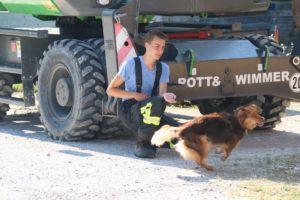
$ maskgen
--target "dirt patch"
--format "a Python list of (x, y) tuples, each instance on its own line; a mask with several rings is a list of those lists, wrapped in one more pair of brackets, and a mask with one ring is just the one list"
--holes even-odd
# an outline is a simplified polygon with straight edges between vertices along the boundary
[[(287, 111), (287, 116), (282, 119), (282, 123), (273, 130), (251, 132), (232, 153), (228, 160), (221, 162), (219, 155), (211, 153), (207, 161), (217, 168), (217, 172), (207, 172), (192, 162), (183, 160), (172, 150), (159, 148), (156, 160), (138, 159), (133, 155), (134, 142), (132, 138), (115, 138), (107, 140), (98, 140), (75, 142), (66, 142), (54, 141), (47, 137), (38, 118), (37, 108), (26, 109), (13, 106), (6, 120), (0, 123), (0, 200), (23, 199), (27, 200), (44, 199), (142, 199), (261, 199), (300, 199), (300, 103), (293, 103)], [(199, 115), (197, 108), (180, 108), (169, 107), (166, 112), (183, 122)]]

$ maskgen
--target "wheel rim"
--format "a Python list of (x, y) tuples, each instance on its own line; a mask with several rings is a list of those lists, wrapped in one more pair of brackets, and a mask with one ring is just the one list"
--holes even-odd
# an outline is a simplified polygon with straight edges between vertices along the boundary
[(69, 78), (61, 78), (57, 81), (56, 86), (56, 99), (59, 105), (63, 107), (70, 106), (72, 105), (73, 101), (71, 94), (70, 96), (70, 91), (71, 85), (69, 84), (71, 81), (71, 79)]
[(70, 115), (72, 110), (73, 104), (73, 82), (70, 73), (68, 69), (65, 65), (61, 64), (58, 64), (53, 67), (53, 71), (50, 75), (50, 83), (48, 87), (49, 88), (48, 92), (49, 102), (51, 107), (51, 111), (54, 117), (58, 119), (59, 120), (66, 120)]

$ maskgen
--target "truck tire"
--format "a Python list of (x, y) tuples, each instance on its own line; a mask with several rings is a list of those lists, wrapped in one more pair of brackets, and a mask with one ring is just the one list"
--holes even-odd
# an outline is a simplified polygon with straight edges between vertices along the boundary
[(246, 36), (246, 40), (247, 39), (259, 49), (265, 46), (267, 46), (269, 48), (270, 52), (274, 54), (275, 55), (282, 55), (283, 53), (283, 48), (277, 43), (274, 40), (267, 36), (259, 34), (253, 34)]
[(276, 128), (274, 127), (279, 124), (281, 121), (281, 117), (287, 116), (286, 115), (286, 108), (290, 105), (290, 101), (289, 100), (278, 97), (270, 96), (266, 95), (264, 96), (258, 96), (248, 97), (248, 103), (245, 104), (247, 105), (252, 104), (256, 104), (260, 109), (261, 114), (266, 120), (263, 126), (261, 127), (257, 127), (256, 129), (260, 130)]
[[(103, 117), (103, 120), (101, 124), (101, 129), (99, 133), (98, 132), (98, 137), (109, 137), (110, 134), (112, 136), (117, 135), (122, 135), (127, 134), (129, 130), (124, 126), (120, 119), (116, 118), (107, 117)], [(97, 38), (91, 38), (86, 41), (94, 50), (99, 57), (100, 62), (104, 69), (106, 75), (106, 65), (105, 52), (104, 43), (103, 39)], [(111, 113), (116, 114), (117, 100), (117, 98), (111, 97), (106, 95), (106, 101), (104, 106), (106, 110), (110, 111)], [(107, 77), (105, 76), (107, 83)]]
[(38, 81), (38, 91), (39, 106), (42, 122), (48, 135), (54, 139), (66, 140), (71, 141), (83, 139), (89, 139), (94, 138), (96, 134), (100, 129), (100, 123), (102, 120), (101, 102), (105, 95), (105, 85), (104, 70), (99, 60), (97, 55), (91, 47), (82, 41), (71, 39), (56, 41), (48, 47), (48, 50), (44, 52), (42, 60), (40, 62), (40, 67)]
[[(286, 108), (290, 105), (290, 101), (287, 99), (282, 98), (273, 96), (269, 96), (265, 95), (266, 96), (260, 96), (254, 97), (252, 101), (250, 101), (250, 103), (254, 103), (258, 105), (262, 110), (262, 115), (265, 117), (266, 121), (264, 125), (264, 126), (257, 128), (260, 129), (268, 129), (273, 128), (278, 124), (281, 122), (281, 117), (285, 116), (286, 110)], [(267, 46), (272, 54), (277, 55), (282, 55), (283, 53), (283, 48), (272, 39), (269, 37), (264, 35), (257, 34), (253, 34), (246, 36), (246, 40), (247, 39), (259, 49), (265, 46)]]
[(209, 99), (201, 100), (193, 102), (193, 103), (197, 104), (199, 111), (203, 114), (207, 114), (215, 112), (221, 112), (223, 111), (230, 112), (238, 107), (242, 104), (242, 98), (238, 97), (233, 97), (231, 98), (227, 98), (213, 99)]
[[(0, 95), (6, 97), (11, 97), (11, 96), (13, 92), (12, 85), (14, 82), (14, 77), (9, 74), (4, 73), (0, 73)], [(0, 103), (0, 120), (3, 120), (4, 116), (5, 117), (7, 112), (10, 108), (8, 104), (6, 104)]]

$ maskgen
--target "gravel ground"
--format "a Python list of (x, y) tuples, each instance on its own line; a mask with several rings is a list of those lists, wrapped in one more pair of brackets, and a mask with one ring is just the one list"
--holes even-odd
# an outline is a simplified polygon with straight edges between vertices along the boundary
[[(226, 162), (221, 162), (219, 156), (212, 153), (207, 161), (217, 168), (217, 172), (209, 172), (197, 167), (195, 163), (183, 160), (173, 150), (165, 149), (159, 149), (156, 159), (139, 159), (133, 156), (133, 149), (134, 141), (130, 138), (117, 138), (106, 140), (97, 140), (78, 142), (66, 142), (54, 141), (47, 137), (38, 119), (38, 114), (35, 108), (29, 109), (12, 108), (6, 120), (0, 123), (0, 200), (27, 200), (46, 199), (65, 200), (86, 199), (90, 200), (101, 199), (223, 199), (300, 199), (300, 103), (293, 103), (287, 111), (287, 115), (276, 129), (267, 131), (256, 131), (249, 134), (233, 152)], [(169, 114), (183, 121), (191, 119), (200, 114), (195, 108), (167, 108)]]

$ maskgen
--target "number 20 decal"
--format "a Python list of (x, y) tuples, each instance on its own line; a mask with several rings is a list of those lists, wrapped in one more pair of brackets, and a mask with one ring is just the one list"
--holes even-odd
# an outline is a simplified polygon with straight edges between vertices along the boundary
[(292, 91), (296, 93), (300, 93), (300, 73), (295, 73), (295, 75), (294, 73), (290, 79), (289, 85)]

